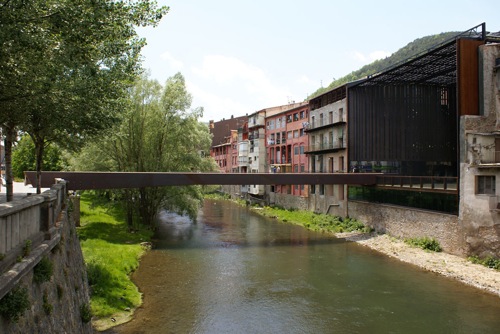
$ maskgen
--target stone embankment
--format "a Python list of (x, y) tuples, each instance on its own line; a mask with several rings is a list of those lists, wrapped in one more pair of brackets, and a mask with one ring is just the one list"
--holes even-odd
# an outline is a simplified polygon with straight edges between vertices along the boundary
[(500, 297), (500, 271), (477, 264), (472, 263), (466, 259), (458, 256), (442, 252), (437, 253), (423, 250), (419, 248), (413, 247), (400, 240), (385, 234), (381, 235), (374, 233), (370, 234), (356, 233), (345, 233), (336, 235), (339, 237), (344, 238), (348, 241), (352, 241), (377, 251), (404, 262), (415, 265), (425, 270), (455, 279), (466, 284), (491, 293)]

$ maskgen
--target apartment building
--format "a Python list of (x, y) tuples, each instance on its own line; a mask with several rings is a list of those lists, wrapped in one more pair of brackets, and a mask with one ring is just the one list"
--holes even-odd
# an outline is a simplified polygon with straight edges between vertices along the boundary
[[(305, 150), (308, 145), (308, 137), (305, 132), (305, 126), (308, 122), (309, 107), (307, 103), (303, 103), (301, 106), (284, 111), (271, 116), (266, 117), (266, 143), (267, 159), (271, 173), (303, 173), (309, 171), (308, 160)], [(306, 197), (308, 196), (308, 186), (296, 184), (298, 185), (275, 185), (269, 187), (269, 193), (284, 194)]]
[(209, 121), (209, 129), (212, 136), (212, 143), (210, 153), (219, 167), (220, 171), (221, 172), (225, 173), (238, 171), (238, 129), (246, 120), (246, 116), (239, 117), (232, 117), (229, 119), (224, 119), (218, 122), (214, 122), (213, 120)]
[[(306, 150), (309, 157), (309, 171), (315, 173), (341, 173), (346, 172), (347, 152), (347, 95), (348, 83), (320, 95), (314, 98), (309, 101), (309, 120), (305, 127), (305, 130), (309, 138), (309, 145)], [(310, 199), (309, 208), (317, 212), (327, 212), (338, 215), (345, 215), (346, 209), (345, 199), (347, 190), (345, 185), (311, 185), (310, 190)]]

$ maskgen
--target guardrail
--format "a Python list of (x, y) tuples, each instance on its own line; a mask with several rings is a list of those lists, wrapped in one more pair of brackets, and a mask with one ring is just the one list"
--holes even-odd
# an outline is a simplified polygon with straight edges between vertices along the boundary
[(21, 257), (27, 252), (28, 248), (33, 249), (46, 240), (51, 239), (52, 235), (57, 228), (56, 223), (61, 212), (64, 208), (67, 197), (67, 186), (66, 181), (59, 179), (50, 189), (38, 195), (28, 196), (22, 199), (0, 204), (0, 273), (14, 264)]
[(458, 177), (449, 177), (427, 176), (412, 176), (390, 175), (378, 175), (376, 179), (376, 183), (378, 187), (402, 188), (414, 190), (436, 191), (454, 193), (458, 192)]

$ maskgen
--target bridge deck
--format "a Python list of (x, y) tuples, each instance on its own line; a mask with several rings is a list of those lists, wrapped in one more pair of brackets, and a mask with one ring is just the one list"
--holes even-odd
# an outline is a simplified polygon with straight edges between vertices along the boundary
[[(166, 186), (199, 185), (248, 185), (307, 184), (338, 184), (361, 185), (375, 185), (378, 173), (158, 173), (152, 172), (148, 173), (142, 172), (60, 172), (42, 171), (41, 187), (51, 187), (57, 177), (68, 181), (67, 189), (72, 190), (107, 189), (132, 188)], [(35, 185), (36, 173), (32, 171), (25, 172), (26, 183)]]

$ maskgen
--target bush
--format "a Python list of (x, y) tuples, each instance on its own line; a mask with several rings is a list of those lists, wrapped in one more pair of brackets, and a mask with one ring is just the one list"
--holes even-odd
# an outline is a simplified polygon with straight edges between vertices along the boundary
[(51, 261), (46, 257), (43, 257), (40, 261), (34, 268), (33, 278), (36, 283), (42, 283), (50, 280), (51, 277), (53, 273), (53, 265)]
[(81, 318), (84, 323), (88, 323), (92, 318), (92, 312), (90, 306), (87, 304), (82, 304), (80, 307), (80, 312)]
[(421, 248), (422, 249), (436, 252), (440, 252), (443, 250), (442, 249), (438, 241), (432, 238), (424, 237), (422, 238), (411, 238), (405, 239), (405, 242), (410, 245)]
[(5, 296), (0, 300), (0, 314), (5, 318), (10, 321), (17, 322), (22, 314), (29, 309), (30, 304), (29, 299), (28, 292), (26, 288), (17, 287), (11, 291)]
[(495, 258), (491, 256), (482, 259), (475, 255), (470, 257), (467, 259), (473, 263), (480, 264), (487, 267), (498, 270), (500, 270), (500, 259)]

